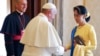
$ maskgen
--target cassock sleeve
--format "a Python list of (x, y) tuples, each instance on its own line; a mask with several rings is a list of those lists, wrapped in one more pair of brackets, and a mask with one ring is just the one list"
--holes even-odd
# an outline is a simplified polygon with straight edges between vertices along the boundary
[(15, 34), (19, 35), (22, 33), (20, 32), (21, 28), (20, 23), (17, 16), (14, 16), (17, 14), (10, 14), (12, 15), (8, 15), (5, 19), (1, 30), (0, 33), (12, 35), (17, 35)]

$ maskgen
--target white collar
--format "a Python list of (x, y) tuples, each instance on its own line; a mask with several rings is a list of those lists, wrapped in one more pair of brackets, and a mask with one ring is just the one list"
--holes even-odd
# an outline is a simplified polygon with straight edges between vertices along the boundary
[(15, 10), (19, 13), (21, 14), (19, 15), (23, 15), (23, 12), (18, 11), (20, 10)]
[(45, 17), (43, 18), (48, 21), (48, 17), (44, 14), (43, 13), (39, 13), (39, 16)]

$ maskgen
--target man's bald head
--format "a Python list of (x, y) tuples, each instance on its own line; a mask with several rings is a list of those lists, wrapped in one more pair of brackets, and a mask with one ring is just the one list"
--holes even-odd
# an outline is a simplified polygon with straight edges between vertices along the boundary
[(27, 8), (27, 0), (15, 0), (15, 6), (17, 10), (21, 12), (25, 12)]

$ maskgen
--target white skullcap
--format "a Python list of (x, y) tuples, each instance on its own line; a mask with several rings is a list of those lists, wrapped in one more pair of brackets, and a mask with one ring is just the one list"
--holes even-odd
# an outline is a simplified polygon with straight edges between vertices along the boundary
[(42, 8), (45, 9), (56, 9), (56, 6), (52, 3), (47, 3), (45, 4), (44, 4)]

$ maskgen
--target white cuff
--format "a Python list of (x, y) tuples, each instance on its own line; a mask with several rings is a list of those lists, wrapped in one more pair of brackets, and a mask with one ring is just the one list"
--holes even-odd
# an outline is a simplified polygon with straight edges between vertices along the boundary
[(56, 55), (63, 55), (64, 53), (64, 47), (60, 46), (56, 47), (54, 47), (48, 48), (48, 51), (53, 54)]

